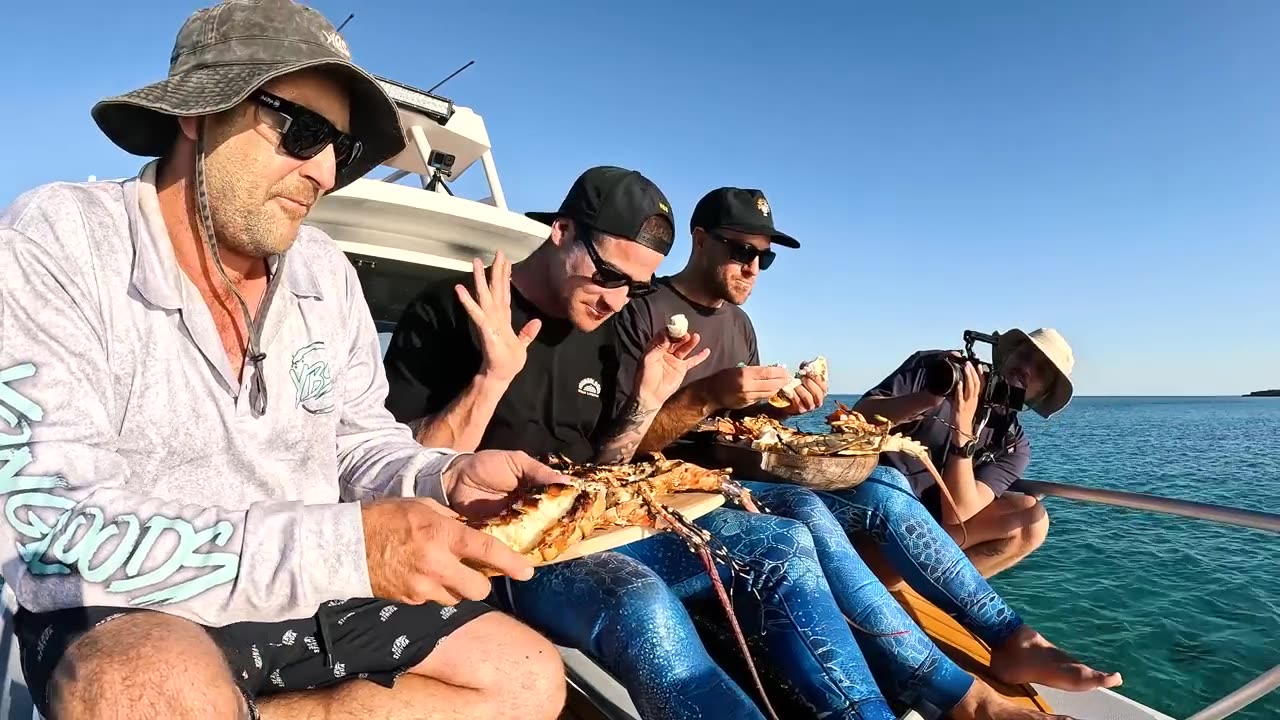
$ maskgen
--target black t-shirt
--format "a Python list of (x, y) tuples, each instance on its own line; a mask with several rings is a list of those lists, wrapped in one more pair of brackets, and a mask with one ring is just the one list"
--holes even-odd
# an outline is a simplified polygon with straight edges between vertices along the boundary
[[(976, 481), (988, 484), (998, 498), (1024, 474), (1030, 459), (1029, 442), (1015, 414), (1004, 415), (993, 412), (979, 439), (979, 449), (974, 458), (974, 473)], [(939, 473), (944, 472), (947, 453), (951, 443), (951, 429), (944, 421), (950, 423), (953, 416), (952, 401), (947, 397), (939, 407), (928, 412), (918, 420), (896, 427), (895, 431), (908, 436), (926, 446)], [(927, 362), (946, 351), (930, 350), (915, 353), (890, 375), (865, 395), (873, 397), (896, 397), (924, 390)], [(896, 468), (907, 476), (917, 496), (936, 483), (921, 462), (902, 453), (886, 453), (881, 456), (881, 463)]]
[(707, 359), (687, 373), (683, 384), (688, 385), (743, 362), (752, 366), (760, 364), (756, 333), (747, 313), (741, 307), (725, 302), (715, 309), (700, 305), (683, 295), (670, 284), (670, 278), (659, 278), (659, 289), (649, 295), (631, 300), (617, 317), (617, 332), (619, 363), (618, 384), (629, 391), (633, 389), (638, 367), (653, 338), (660, 333), (665, 334), (669, 319), (676, 314), (683, 314), (688, 321), (689, 332), (700, 333), (700, 343), (693, 353), (709, 346), (711, 353)]
[[(618, 366), (612, 321), (591, 333), (582, 333), (566, 320), (545, 315), (512, 286), (512, 326), (517, 332), (532, 319), (541, 319), (542, 327), (528, 350), (526, 363), (501, 399), (478, 449), (522, 450), (537, 458), (558, 452), (579, 463), (593, 458), (598, 433), (607, 425), (612, 415)], [(429, 287), (407, 306), (393, 334), (384, 361), (389, 387), (386, 405), (399, 422), (406, 423), (440, 412), (467, 388), (481, 367), (482, 351), (476, 331), (453, 288), (459, 281), (449, 280)], [(473, 275), (461, 282), (475, 298)]]

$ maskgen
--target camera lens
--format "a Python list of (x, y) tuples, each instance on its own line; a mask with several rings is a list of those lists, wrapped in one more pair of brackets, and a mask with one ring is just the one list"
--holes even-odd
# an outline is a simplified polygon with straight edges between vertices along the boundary
[(930, 393), (937, 396), (946, 396), (952, 393), (960, 376), (960, 369), (954, 358), (947, 356), (939, 356), (928, 362), (925, 368), (925, 389)]

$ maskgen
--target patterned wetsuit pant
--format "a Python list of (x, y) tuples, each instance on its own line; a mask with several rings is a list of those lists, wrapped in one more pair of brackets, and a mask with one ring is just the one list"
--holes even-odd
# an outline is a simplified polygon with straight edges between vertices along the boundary
[[(643, 718), (755, 720), (763, 716), (745, 692), (715, 663), (700, 639), (687, 608), (697, 608), (699, 616), (725, 624), (709, 579), (698, 558), (676, 536), (664, 534), (609, 552), (544, 567), (528, 582), (497, 580), (491, 601), (550, 637), (555, 643), (579, 649), (611, 672), (628, 690)], [(819, 717), (867, 720), (893, 717), (818, 563), (813, 537), (799, 521), (721, 508), (695, 522), (712, 533), (728, 551), (758, 570), (750, 578), (720, 573), (732, 588), (736, 613), (745, 635), (761, 649), (755, 656), (783, 676), (787, 689)], [(937, 698), (966, 692), (972, 680), (935, 650), (910, 654), (920, 663), (893, 665), (886, 677), (897, 686), (938, 685)], [(933, 648), (929, 640), (881, 587), (880, 594), (865, 593), (869, 607), (858, 607), (860, 623), (907, 634), (882, 639), (887, 648)], [(857, 556), (832, 520), (849, 558)], [(879, 583), (864, 565), (870, 583)]]
[[(991, 587), (913, 493), (905, 477), (895, 469), (881, 466), (865, 482), (848, 490), (816, 493), (791, 485), (743, 482), (769, 513), (800, 520), (810, 530), (825, 575), (842, 610), (859, 626), (881, 634), (909, 622), (902, 613), (885, 613), (887, 592), (857, 555), (850, 551), (849, 537), (872, 538), (908, 584), (992, 647), (1000, 645), (1024, 623)], [(918, 644), (912, 635), (895, 638), (875, 637), (854, 629), (877, 677), (906, 702), (913, 704), (922, 699), (943, 710), (955, 705), (972, 683), (931, 644)], [(900, 671), (905, 667), (923, 667), (934, 665), (931, 673), (905, 678)]]

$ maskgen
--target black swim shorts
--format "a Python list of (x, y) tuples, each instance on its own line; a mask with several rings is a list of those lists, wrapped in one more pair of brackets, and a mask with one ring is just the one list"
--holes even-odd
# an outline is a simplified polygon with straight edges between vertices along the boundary
[[(358, 677), (391, 687), (400, 676), (424, 660), (447, 635), (493, 608), (481, 603), (466, 601), (447, 607), (432, 603), (414, 606), (364, 598), (326, 603), (313, 617), (279, 622), (246, 622), (204, 629), (221, 648), (255, 718), (254, 699), (276, 693), (320, 688)], [(145, 610), (110, 607), (87, 607), (34, 614), (20, 608), (14, 617), (15, 634), (20, 645), (22, 669), (34, 703), (43, 715), (49, 716), (51, 680), (55, 668), (71, 644), (92, 628), (126, 614)]]

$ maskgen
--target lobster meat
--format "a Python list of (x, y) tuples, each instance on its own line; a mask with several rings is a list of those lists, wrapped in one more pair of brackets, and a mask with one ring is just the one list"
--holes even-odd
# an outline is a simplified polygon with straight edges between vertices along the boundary
[(708, 469), (685, 461), (668, 459), (654, 452), (652, 461), (617, 465), (576, 464), (561, 456), (554, 456), (546, 463), (566, 477), (567, 483), (527, 488), (519, 492), (504, 512), (473, 524), (531, 560), (536, 566), (554, 561), (574, 545), (602, 529), (623, 526), (636, 526), (670, 530), (683, 539), (702, 561), (726, 615), (765, 709), (772, 720), (778, 718), (769, 702), (746, 641), (733, 609), (730, 596), (716, 568), (717, 559), (736, 573), (750, 570), (720, 545), (715, 537), (661, 501), (664, 497), (683, 492), (720, 492), (750, 512), (762, 512), (747, 489), (730, 479), (728, 471)]

